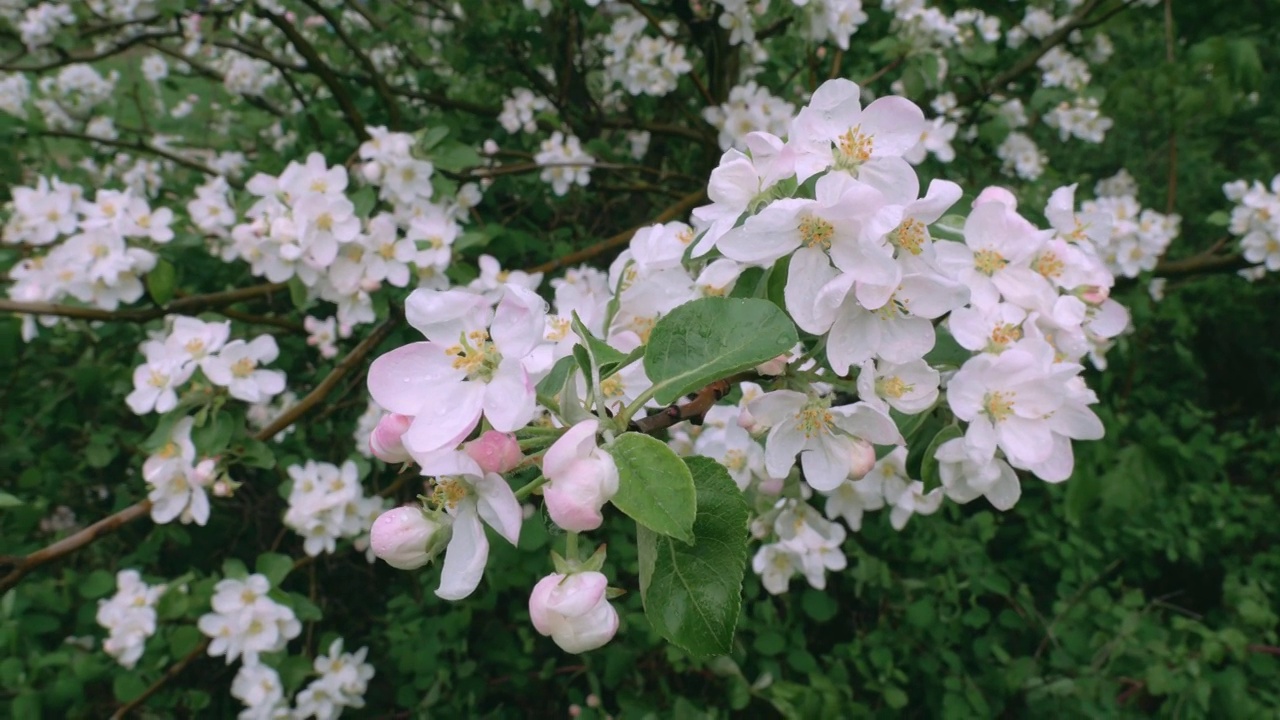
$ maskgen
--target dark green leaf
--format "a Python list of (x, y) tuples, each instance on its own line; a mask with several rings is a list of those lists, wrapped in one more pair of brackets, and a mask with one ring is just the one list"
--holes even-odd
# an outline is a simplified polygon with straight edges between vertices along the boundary
[(293, 560), (285, 555), (277, 553), (264, 553), (258, 556), (255, 565), (255, 572), (266, 576), (272, 587), (279, 587), (281, 583), (293, 568)]
[(162, 306), (168, 304), (173, 297), (176, 283), (176, 269), (171, 263), (164, 259), (158, 259), (156, 265), (146, 276), (146, 284), (148, 292), (155, 303)]
[(708, 458), (692, 457), (686, 459), (697, 489), (697, 515), (694, 527), (695, 542), (692, 546), (684, 545), (638, 525), (638, 539), (641, 595), (648, 619), (660, 635), (695, 657), (729, 653), (740, 610), (742, 583), (746, 567), (748, 510), (743, 496), (723, 466)]
[(719, 379), (747, 370), (790, 350), (799, 341), (795, 327), (779, 307), (765, 300), (709, 297), (692, 301), (678, 307), (657, 321), (651, 334), (644, 360), (644, 367), (656, 390), (655, 397), (659, 403), (669, 404), (687, 393), (696, 391)]

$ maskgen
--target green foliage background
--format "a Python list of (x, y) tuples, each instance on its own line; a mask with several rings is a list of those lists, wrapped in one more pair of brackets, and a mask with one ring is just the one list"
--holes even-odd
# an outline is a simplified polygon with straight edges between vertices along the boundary
[[(348, 552), (290, 571), (283, 588), (324, 615), (301, 638), (312, 652), (340, 633), (350, 649), (369, 644), (377, 671), (360, 717), (556, 717), (594, 692), (604, 709), (583, 708), (583, 717), (929, 717), (1271, 717), (1280, 711), (1280, 507), (1277, 502), (1280, 426), (1280, 286), (1272, 277), (1252, 285), (1230, 275), (1172, 279), (1162, 303), (1133, 282), (1116, 294), (1133, 312), (1135, 331), (1111, 350), (1107, 372), (1091, 374), (1108, 434), (1102, 441), (1077, 444), (1077, 470), (1065, 485), (1025, 482), (1022, 501), (1006, 514), (976, 503), (912, 521), (901, 534), (876, 515), (847, 544), (851, 569), (830, 576), (828, 588), (770, 597), (750, 574), (733, 654), (696, 662), (664, 643), (644, 619), (637, 591), (617, 601), (623, 627), (616, 642), (583, 657), (567, 656), (531, 629), (526, 610), (528, 588), (545, 573), (554, 530), (539, 516), (528, 522), (518, 550), (497, 543), (481, 590), (455, 605), (435, 598), (436, 571), (401, 573)], [(266, 548), (299, 555), (297, 538), (280, 531), (282, 468), (309, 458), (341, 463), (351, 453), (350, 429), (364, 402), (358, 378), (277, 448), (274, 468), (252, 470), (235, 499), (219, 503), (207, 528), (139, 523), (33, 575), (0, 599), (0, 713), (21, 717), (100, 717), (144, 688), (200, 641), (193, 626), (226, 559), (255, 557)], [(1018, 194), (1032, 217), (1052, 188), (1128, 170), (1139, 180), (1143, 205), (1181, 213), (1184, 227), (1169, 256), (1195, 256), (1226, 234), (1209, 216), (1227, 207), (1220, 185), (1235, 178), (1267, 179), (1280, 170), (1280, 74), (1265, 71), (1280, 65), (1280, 2), (1172, 3), (1172, 47), (1161, 7), (1126, 11), (1105, 24), (1117, 50), (1092, 85), (1116, 124), (1103, 145), (1049, 145), (1049, 177)], [(21, 342), (16, 318), (0, 321), (0, 488), (24, 503), (0, 509), (0, 554), (21, 554), (47, 543), (38, 522), (58, 505), (69, 505), (83, 522), (107, 515), (141, 497), (138, 448), (153, 428), (122, 405), (143, 327), (118, 323)], [(652, 218), (671, 198), (695, 190), (719, 157), (716, 149), (655, 134), (651, 153), (672, 176), (663, 190), (609, 189), (609, 177), (593, 178), (590, 192), (554, 204), (534, 176), (499, 183), (484, 201), (505, 219), (486, 230), (483, 249), (512, 267), (528, 267)], [(536, 33), (525, 12), (478, 2), (445, 55), (457, 59), (453, 98), (483, 105), (515, 84), (528, 84), (534, 63), (511, 64), (504, 53), (551, 57), (591, 16), (584, 7), (562, 8)], [(69, 636), (102, 635), (93, 618), (97, 599), (112, 594), (116, 569), (144, 566), (150, 578), (187, 578), (190, 594), (165, 596), (161, 626), (137, 670), (124, 672), (101, 652), (63, 641)], [(203, 656), (147, 706), (152, 717), (231, 717), (240, 707), (226, 692), (235, 668)], [(1001, 182), (990, 127), (948, 167), (926, 164), (924, 173), (952, 177), (971, 189)], [(293, 119), (305, 145), (344, 159), (356, 145), (333, 114), (316, 111)], [(613, 585), (638, 588), (638, 563), (631, 524), (618, 517), (605, 531)], [(854, 79), (870, 75), (894, 50), (873, 22), (856, 34), (844, 71)], [(10, 181), (16, 167), (50, 173), (64, 149), (30, 139), (1, 148)], [(242, 281), (242, 271), (211, 260), (179, 266), (180, 288)], [(493, 131), (447, 109), (422, 115), (421, 126), (449, 125), (455, 138), (476, 145)], [(297, 337), (281, 337), (290, 378), (327, 370)], [(641, 98), (636, 113), (647, 120), (707, 128), (683, 110)], [(1003, 49), (951, 72), (983, 79), (1018, 53)], [(807, 54), (798, 40), (791, 54), (779, 52), (763, 82), (785, 79)], [(356, 98), (372, 125), (385, 119), (374, 91), (363, 86)], [(1021, 9), (990, 0), (960, 4), (1012, 19)], [(583, 137), (597, 156), (618, 155), (618, 141)], [(367, 486), (388, 485), (395, 469), (367, 467)], [(295, 689), (309, 668), (295, 659), (281, 674)], [(601, 132), (599, 118), (570, 102), (566, 113)], [(256, 165), (275, 172), (289, 159), (265, 152)], [(1046, 107), (1060, 99), (1047, 92), (1032, 101)]]

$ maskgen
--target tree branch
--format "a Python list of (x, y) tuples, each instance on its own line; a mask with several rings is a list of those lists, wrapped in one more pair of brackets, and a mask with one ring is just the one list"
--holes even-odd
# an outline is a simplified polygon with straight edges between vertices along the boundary
[(140, 309), (111, 310), (37, 302), (22, 302), (0, 299), (0, 310), (20, 314), (55, 316), (94, 321), (116, 321), (142, 323), (172, 314), (192, 315), (261, 296), (270, 295), (287, 287), (285, 283), (271, 283), (233, 290), (186, 297), (175, 300), (164, 307)]
[(363, 119), (343, 84), (338, 79), (331, 69), (323, 60), (315, 49), (293, 25), (280, 16), (261, 8), (257, 13), (283, 32), (292, 45), (307, 62), (309, 70), (317, 75), (331, 92), (348, 124), (356, 134), (358, 140), (362, 142), (368, 139), (369, 135)]

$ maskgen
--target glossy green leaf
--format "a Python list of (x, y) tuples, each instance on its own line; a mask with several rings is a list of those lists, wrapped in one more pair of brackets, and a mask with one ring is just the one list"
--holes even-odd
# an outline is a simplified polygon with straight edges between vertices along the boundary
[(689, 467), (665, 443), (641, 433), (629, 432), (621, 435), (605, 449), (613, 458), (619, 472), (619, 488), (611, 503), (642, 526), (658, 534), (675, 538), (687, 543), (694, 542), (693, 529), (695, 521), (697, 500), (694, 483)]
[(642, 526), (638, 527), (639, 573), (642, 598), (648, 619), (660, 635), (695, 656), (728, 654), (740, 612), (743, 577), (746, 569), (748, 508), (742, 494), (723, 466), (708, 458), (692, 457), (686, 460), (697, 490), (698, 511), (694, 526), (694, 543), (690, 546), (656, 534)]
[(656, 387), (655, 397), (659, 403), (669, 404), (687, 393), (696, 391), (716, 380), (750, 369), (791, 349), (798, 341), (796, 329), (784, 312), (774, 303), (758, 299), (708, 297), (692, 301), (678, 307), (658, 321), (652, 331), (644, 360), (645, 371)]

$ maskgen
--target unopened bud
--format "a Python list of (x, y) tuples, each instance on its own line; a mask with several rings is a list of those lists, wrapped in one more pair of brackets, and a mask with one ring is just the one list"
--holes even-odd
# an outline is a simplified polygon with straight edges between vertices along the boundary
[(491, 430), (482, 434), (479, 438), (464, 445), (464, 451), (470, 457), (487, 473), (503, 474), (517, 467), (524, 459), (517, 440), (510, 434)]
[(375, 161), (371, 161), (364, 164), (361, 168), (361, 173), (366, 180), (371, 183), (378, 183), (382, 177), (383, 171), (381, 163)]
[(1109, 299), (1109, 288), (1098, 286), (1087, 287), (1081, 295), (1081, 299), (1090, 304), (1094, 305), (1098, 305)]
[(849, 478), (853, 480), (858, 480), (866, 476), (874, 467), (876, 463), (876, 453), (873, 445), (863, 440), (854, 440), (854, 444), (850, 454), (851, 460)]
[(755, 367), (755, 371), (761, 375), (770, 376), (776, 376), (782, 374), (785, 370), (789, 359), (788, 355), (784, 354)]
[(619, 623), (617, 612), (607, 601), (607, 578), (599, 572), (579, 572), (567, 576), (557, 573), (546, 576), (536, 584), (531, 593), (529, 604), (530, 617), (535, 628), (540, 634), (551, 637), (558, 646), (566, 652), (580, 653), (599, 648), (609, 642), (616, 633)]
[(392, 413), (381, 418), (370, 436), (369, 445), (371, 452), (377, 457), (385, 462), (395, 464), (409, 461), (411, 457), (403, 445), (402, 438), (413, 421), (412, 417)]
[(581, 422), (571, 428), (550, 447), (543, 458), (543, 473), (550, 480), (543, 488), (545, 506), (552, 520), (561, 528), (575, 532), (597, 529), (603, 523), (602, 508), (618, 491), (619, 475), (613, 457), (598, 447), (596, 436), (599, 424), (598, 420), (590, 419)]
[(370, 532), (371, 546), (375, 555), (394, 567), (405, 570), (415, 569), (428, 563), (439, 549), (440, 542), (433, 542), (441, 526), (426, 516), (420, 508), (412, 506), (402, 506), (383, 513), (375, 520)]

